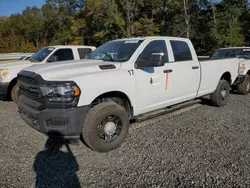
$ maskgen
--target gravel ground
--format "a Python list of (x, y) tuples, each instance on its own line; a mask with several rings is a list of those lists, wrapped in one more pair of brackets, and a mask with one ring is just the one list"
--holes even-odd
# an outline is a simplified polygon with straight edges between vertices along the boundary
[(250, 149), (249, 145), (250, 137), (250, 96), (231, 95), (228, 106), (219, 108), (202, 105), (185, 112), (169, 114), (138, 124), (133, 124), (125, 143), (119, 148), (109, 153), (100, 154), (92, 151), (82, 144), (78, 146), (72, 145), (67, 149), (64, 144), (62, 149), (54, 153), (49, 150), (45, 150), (45, 143), (49, 144), (47, 137), (33, 130), (24, 123), (16, 112), (16, 106), (10, 102), (0, 102), (0, 117), (1, 121), (0, 128), (0, 187), (71, 187), (117, 187), (196, 187), (200, 186), (209, 187), (219, 187), (250, 186)]

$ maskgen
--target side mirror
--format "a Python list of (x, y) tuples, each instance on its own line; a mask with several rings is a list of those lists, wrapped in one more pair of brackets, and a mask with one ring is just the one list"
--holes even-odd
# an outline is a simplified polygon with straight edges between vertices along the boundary
[(49, 57), (47, 61), (48, 62), (54, 62), (58, 61), (58, 57), (54, 55), (53, 55)]
[(138, 68), (143, 68), (158, 67), (163, 66), (165, 64), (164, 57), (164, 53), (152, 53), (149, 58), (148, 60), (144, 60), (144, 59), (142, 60), (138, 59), (135, 64), (136, 67), (134, 68), (140, 69)]

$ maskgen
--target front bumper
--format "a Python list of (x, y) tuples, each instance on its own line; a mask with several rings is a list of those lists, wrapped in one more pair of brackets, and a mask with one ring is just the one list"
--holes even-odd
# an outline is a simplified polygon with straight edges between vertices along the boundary
[(245, 75), (241, 75), (239, 76), (238, 76), (236, 80), (233, 84), (234, 85), (239, 85), (244, 82), (245, 78)]
[(61, 137), (67, 139), (77, 139), (80, 137), (82, 130), (84, 122), (84, 120), (89, 108), (88, 106), (84, 107), (80, 107), (67, 109), (45, 109), (41, 111), (36, 110), (32, 108), (25, 104), (26, 97), (20, 96), (18, 104), (19, 108), (19, 113), (23, 120), (30, 126), (36, 130), (40, 132), (49, 136), (56, 137)]
[(4, 99), (3, 100), (7, 99), (9, 84), (11, 83), (0, 83), (0, 99)]

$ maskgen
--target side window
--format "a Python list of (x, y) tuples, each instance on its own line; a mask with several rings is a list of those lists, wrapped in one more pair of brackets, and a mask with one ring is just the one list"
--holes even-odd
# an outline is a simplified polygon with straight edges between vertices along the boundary
[(61, 61), (74, 60), (74, 58), (73, 53), (71, 49), (58, 49), (49, 59), (48, 61), (51, 62), (57, 61)]
[(139, 56), (137, 60), (138, 61), (142, 61), (146, 62), (150, 60), (152, 53), (164, 53), (164, 56), (163, 57), (165, 62), (167, 63), (168, 61), (168, 55), (167, 51), (166, 42), (163, 40), (156, 40), (151, 42), (144, 48), (144, 49), (142, 53)]
[(171, 40), (170, 42), (173, 52), (175, 60), (175, 62), (182, 61), (187, 61), (192, 60), (192, 55), (190, 51), (189, 47), (187, 43), (183, 41), (177, 41)]
[(89, 48), (78, 48), (78, 51), (80, 59), (83, 59), (91, 53), (93, 51)]

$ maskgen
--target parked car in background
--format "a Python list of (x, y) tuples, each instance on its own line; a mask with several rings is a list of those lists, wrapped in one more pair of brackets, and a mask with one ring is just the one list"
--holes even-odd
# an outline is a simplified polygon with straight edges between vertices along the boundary
[(210, 57), (213, 59), (217, 59), (234, 58), (239, 58), (250, 59), (250, 47), (230, 47), (228, 48), (223, 48), (217, 49), (213, 55)]
[(119, 147), (126, 137), (129, 127), (129, 120), (143, 120), (149, 117), (153, 117), (168, 110), (185, 106), (204, 96), (210, 96), (211, 103), (216, 106), (223, 106), (227, 104), (231, 84), (235, 82), (238, 72), (238, 59), (227, 59), (204, 61), (199, 61), (190, 39), (170, 37), (144, 37), (142, 38), (130, 38), (111, 41), (104, 44), (91, 53), (87, 59), (32, 66), (24, 69), (18, 75), (18, 82), (20, 86), (20, 94), (18, 104), (19, 112), (24, 121), (33, 128), (45, 134), (52, 136), (61, 136), (67, 139), (79, 139), (81, 134), (87, 146), (99, 152), (107, 152)]
[(58, 46), (49, 46), (42, 49), (34, 54), (29, 58), (25, 60), (13, 61), (4, 63), (3, 61), (0, 65), (0, 97), (3, 99), (11, 99), (15, 102), (17, 102), (17, 94), (18, 90), (17, 81), (17, 74), (23, 69), (30, 66), (40, 64), (50, 63), (62, 61), (78, 60), (83, 59), (89, 55), (92, 51), (96, 49), (96, 47), (92, 46), (75, 46), (62, 45)]
[(20, 60), (29, 60), (31, 56), (23, 56), (18, 59)]
[(240, 93), (244, 95), (245, 95), (249, 94), (250, 90), (250, 47), (231, 47), (229, 48), (223, 48), (216, 50), (216, 52), (212, 55), (211, 59), (216, 59), (235, 58), (239, 58), (240, 60), (239, 69), (238, 67), (239, 73), (237, 80), (233, 85), (233, 89), (237, 90)]

